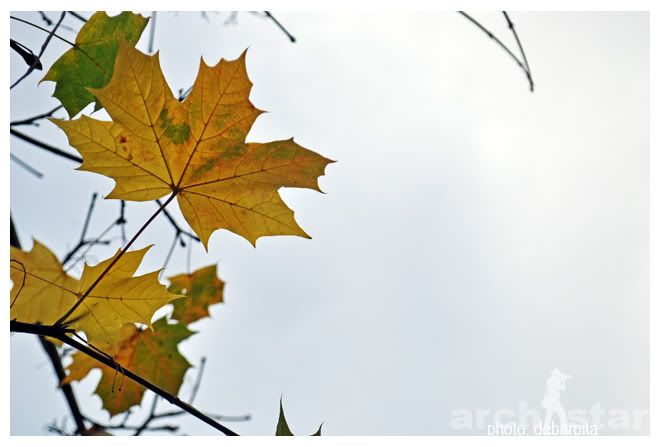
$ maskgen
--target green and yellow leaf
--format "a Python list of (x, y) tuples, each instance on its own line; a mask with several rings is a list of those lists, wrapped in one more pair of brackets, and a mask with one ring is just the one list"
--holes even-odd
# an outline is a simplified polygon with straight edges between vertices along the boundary
[(104, 12), (97, 12), (93, 14), (80, 30), (75, 41), (76, 46), (69, 49), (55, 62), (42, 80), (56, 82), (54, 97), (58, 98), (71, 118), (77, 114), (89, 104), (96, 101), (95, 110), (101, 109), (96, 98), (87, 88), (103, 88), (111, 79), (120, 40), (124, 40), (132, 45), (136, 44), (147, 24), (149, 19), (137, 14), (125, 11), (116, 16), (110, 17)]
[(84, 116), (73, 121), (53, 120), (67, 134), (70, 144), (80, 152), (84, 160), (79, 169), (103, 174), (115, 180), (116, 185), (107, 198), (141, 201), (158, 199), (170, 193), (175, 194), (183, 216), (207, 247), (210, 236), (216, 229), (226, 229), (244, 237), (254, 245), (260, 236), (275, 235), (293, 235), (309, 237), (296, 223), (293, 212), (283, 201), (278, 193), (279, 187), (298, 187), (319, 190), (318, 181), (330, 160), (297, 144), (292, 139), (267, 143), (246, 143), (246, 137), (253, 123), (262, 112), (248, 100), (252, 84), (247, 75), (244, 53), (235, 61), (222, 60), (212, 68), (201, 61), (198, 75), (189, 97), (181, 103), (172, 94), (160, 68), (158, 55), (147, 56), (125, 43), (120, 43), (112, 79), (104, 88), (91, 90), (104, 106), (113, 121), (101, 121)]
[[(137, 374), (174, 395), (178, 394), (186, 372), (191, 365), (181, 354), (178, 349), (178, 344), (195, 333), (182, 324), (168, 324), (164, 317), (153, 324), (153, 331), (139, 329), (133, 324), (125, 325), (120, 332), (120, 337), (113, 350), (113, 358), (120, 366)], [(80, 352), (72, 356), (73, 361), (68, 368), (69, 373), (62, 383), (83, 380), (92, 369), (99, 368), (103, 374), (94, 392), (102, 399), (103, 406), (112, 416), (126, 411), (135, 405), (139, 405), (146, 389), (130, 379), (123, 377), (121, 373)]]
[(167, 289), (172, 293), (186, 296), (186, 298), (173, 301), (174, 310), (171, 317), (181, 323), (189, 324), (202, 318), (209, 316), (208, 307), (213, 304), (219, 303), (223, 301), (223, 294), (224, 284), (217, 276), (217, 265), (213, 265), (199, 269), (191, 274), (182, 274), (167, 278), (170, 282), (170, 287)]

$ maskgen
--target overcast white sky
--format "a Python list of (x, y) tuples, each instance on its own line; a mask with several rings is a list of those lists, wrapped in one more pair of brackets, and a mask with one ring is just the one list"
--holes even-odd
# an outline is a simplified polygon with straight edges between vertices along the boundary
[[(417, 435), (480, 434), (484, 431), (454, 431), (450, 426), (452, 409), (517, 409), (520, 400), (539, 410), (546, 379), (555, 366), (571, 375), (561, 399), (566, 408), (645, 409), (649, 408), (649, 19), (645, 13), (511, 13), (530, 60), (538, 91), (530, 95), (523, 73), (490, 39), (456, 13), (305, 13), (283, 12), (274, 14), (299, 40), (293, 45), (270, 22), (247, 13), (238, 15), (236, 26), (223, 26), (228, 13), (210, 14), (208, 22), (193, 13), (159, 13), (155, 38), (164, 72), (173, 91), (193, 83), (200, 55), (213, 64), (221, 57), (235, 59), (248, 45), (247, 68), (254, 85), (251, 102), (270, 113), (259, 117), (248, 138), (253, 142), (295, 137), (297, 142), (337, 161), (320, 180), (325, 195), (305, 190), (283, 190), (283, 196), (312, 240), (289, 237), (261, 238), (256, 249), (236, 235), (220, 230), (211, 239), (207, 255), (199, 245), (193, 251), (193, 269), (216, 262), (226, 285), (226, 303), (212, 308), (212, 317), (193, 326), (199, 333), (180, 347), (193, 365), (205, 354), (209, 359), (196, 406), (212, 413), (253, 415), (252, 421), (228, 424), (242, 434), (274, 434), (280, 394), (293, 432), (311, 434), (322, 421), (325, 434)], [(36, 237), (61, 256), (76, 242), (92, 191), (107, 195), (114, 182), (101, 176), (72, 170), (76, 165), (11, 138), (11, 151), (44, 173), (39, 181), (13, 163), (11, 167), (11, 210), (24, 246)], [(68, 414), (49, 365), (34, 337), (18, 334), (11, 337), (11, 433), (42, 434), (44, 425)], [(52, 82), (35, 86), (41, 74), (35, 73), (11, 92), (11, 119), (25, 118), (56, 106)], [(140, 271), (159, 269), (173, 235), (167, 220), (157, 219), (138, 241), (135, 248), (156, 242)], [(74, 387), (85, 413), (106, 421), (99, 398), (91, 396), (99, 374)], [(65, 135), (49, 122), (22, 131), (67, 150)], [(118, 214), (118, 201), (100, 201), (90, 229), (97, 234)], [(156, 209), (153, 202), (128, 204), (129, 235)], [(12, 21), (11, 36), (38, 50), (45, 35)], [(504, 19), (497, 13), (474, 14), (512, 46)], [(190, 418), (177, 420), (189, 434), (216, 434), (212, 429)], [(177, 249), (166, 275), (185, 271), (185, 250)], [(68, 48), (54, 40), (43, 59), (46, 68)], [(16, 79), (26, 67), (12, 52), (11, 79)], [(99, 260), (117, 250), (119, 239), (114, 246), (96, 251)], [(181, 393), (187, 397), (195, 373), (193, 369)], [(146, 51), (148, 28), (138, 48)], [(37, 13), (18, 14), (38, 22)], [(174, 203), (168, 208), (184, 223)]]

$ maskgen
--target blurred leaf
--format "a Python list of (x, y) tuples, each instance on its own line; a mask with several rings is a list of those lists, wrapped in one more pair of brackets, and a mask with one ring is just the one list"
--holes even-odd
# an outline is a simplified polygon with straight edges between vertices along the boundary
[[(278, 421), (276, 431), (276, 436), (294, 436), (289, 427), (285, 417), (282, 402), (282, 397), (280, 400), (280, 409)], [(310, 436), (321, 436), (321, 430), (323, 424), (321, 424), (316, 432)]]
[(102, 108), (94, 95), (87, 88), (102, 88), (111, 80), (120, 38), (132, 45), (136, 44), (147, 24), (149, 19), (137, 14), (126, 11), (112, 18), (104, 12), (97, 12), (93, 14), (80, 30), (75, 41), (76, 46), (68, 50), (55, 62), (42, 80), (57, 82), (53, 96), (60, 100), (70, 117), (74, 116), (90, 103), (96, 101), (95, 110)]
[(202, 318), (209, 316), (208, 307), (213, 304), (219, 303), (223, 301), (223, 292), (224, 284), (217, 276), (217, 265), (213, 265), (196, 270), (191, 274), (181, 274), (168, 278), (171, 284), (168, 290), (173, 294), (184, 295), (188, 298), (173, 300), (174, 309), (171, 317), (181, 323), (189, 324)]

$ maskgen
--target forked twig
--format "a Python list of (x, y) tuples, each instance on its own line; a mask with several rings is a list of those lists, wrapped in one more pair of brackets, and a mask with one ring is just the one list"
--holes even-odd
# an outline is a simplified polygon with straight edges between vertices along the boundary
[(512, 30), (523, 56), (524, 62), (519, 59), (507, 46), (488, 29), (470, 15), (463, 11), (459, 11), (457, 12), (476, 26), (486, 34), (500, 46), (516, 63), (524, 72), (529, 82), (530, 91), (534, 93), (534, 85), (531, 73), (524, 51), (522, 51), (522, 46), (519, 40), (512, 23), (506, 12), (503, 12), (511, 30)]

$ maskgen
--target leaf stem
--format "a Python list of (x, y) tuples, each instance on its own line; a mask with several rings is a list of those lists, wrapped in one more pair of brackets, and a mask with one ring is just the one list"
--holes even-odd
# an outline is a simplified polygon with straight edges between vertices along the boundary
[(59, 318), (55, 324), (57, 326), (62, 325), (66, 320), (82, 303), (85, 299), (108, 273), (127, 251), (149, 225), (176, 196), (176, 193), (172, 193), (169, 197), (158, 209), (142, 226), (120, 252), (97, 278), (92, 284), (81, 296), (76, 302), (63, 316)]

